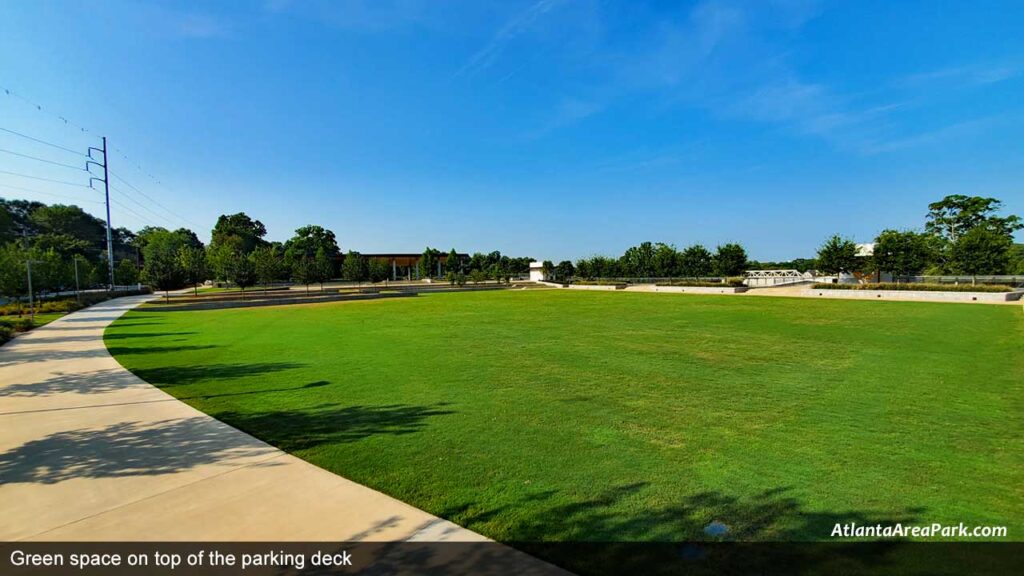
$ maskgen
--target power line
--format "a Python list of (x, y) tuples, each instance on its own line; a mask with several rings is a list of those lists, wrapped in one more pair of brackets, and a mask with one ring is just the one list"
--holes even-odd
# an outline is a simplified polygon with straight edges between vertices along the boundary
[(7, 132), (20, 137), (58, 149), (84, 157), (88, 157), (87, 155), (75, 150), (34, 137), (3, 127), (0, 127), (0, 131)]
[(30, 159), (49, 164), (67, 168), (77, 170), (85, 170), (83, 167), (66, 164), (42, 158), (4, 149), (0, 149), (1, 152), (20, 157)]
[(119, 175), (111, 171), (110, 174), (115, 178), (145, 198), (168, 213), (187, 224), (199, 227), (199, 225), (189, 220), (172, 211), (149, 196), (133, 185), (128, 182)]
[[(0, 87), (4, 92), (8, 96), (16, 98), (34, 108), (38, 111), (47, 114), (56, 118), (62, 122), (67, 126), (71, 126), (78, 129), (82, 133), (91, 134), (90, 130), (72, 122), (62, 115), (49, 111), (48, 109), (44, 110), (43, 106), (5, 87)], [(95, 138), (97, 136), (91, 136)]]
[(3, 170), (0, 170), (0, 173), (26, 178), (73, 186), (86, 188), (90, 187), (83, 184), (35, 176), (23, 174), (15, 172)]
[(130, 195), (125, 191), (111, 185), (110, 188), (118, 193), (124, 197), (130, 200), (137, 205), (152, 214), (159, 219), (164, 219), (164, 216), (155, 212), (154, 210), (143, 204)]
[(114, 199), (111, 199), (111, 202), (128, 212), (134, 215), (145, 222), (159, 227), (159, 224), (142, 215), (123, 204)]
[(22, 187), (4, 184), (0, 184), (0, 187), (9, 189), (38, 194), (73, 200), (80, 202), (86, 202), (99, 204), (103, 204), (103, 201), (95, 200), (82, 199), (71, 196), (53, 193), (45, 191)]

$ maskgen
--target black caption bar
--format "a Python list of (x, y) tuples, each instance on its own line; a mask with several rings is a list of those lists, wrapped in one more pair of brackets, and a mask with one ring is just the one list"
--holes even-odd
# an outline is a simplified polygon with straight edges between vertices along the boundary
[(547, 575), (664, 574), (851, 574), (966, 574), (1017, 575), (1024, 564), (1024, 543), (917, 543), (891, 542), (855, 543), (515, 543), (508, 545), (490, 542), (474, 543), (325, 543), (263, 542), (253, 543), (153, 542), (65, 543), (61, 542), (0, 543), (0, 575), (143, 575), (166, 576), (217, 575), (273, 576), (354, 574), (421, 575)]

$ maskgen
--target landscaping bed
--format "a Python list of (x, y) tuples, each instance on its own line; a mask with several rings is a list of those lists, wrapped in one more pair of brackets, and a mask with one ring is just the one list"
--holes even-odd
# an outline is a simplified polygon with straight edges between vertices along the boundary
[(923, 291), (956, 292), (1000, 293), (1013, 292), (1021, 289), (1005, 285), (977, 284), (946, 284), (924, 283), (892, 283), (866, 283), (862, 284), (840, 283), (815, 283), (812, 288), (818, 290), (826, 289), (833, 290), (874, 290), (897, 291)]

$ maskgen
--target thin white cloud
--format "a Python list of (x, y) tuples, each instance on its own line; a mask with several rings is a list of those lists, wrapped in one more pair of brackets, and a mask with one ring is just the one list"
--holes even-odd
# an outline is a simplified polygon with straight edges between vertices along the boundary
[(462, 76), (472, 76), (492, 66), (509, 43), (529, 29), (531, 25), (548, 12), (557, 4), (559, 0), (538, 0), (526, 9), (505, 23), (493, 36), (489, 42), (471, 56), (454, 74), (453, 79)]
[(986, 85), (1000, 82), (1020, 76), (1024, 71), (1024, 66), (1017, 64), (978, 64), (974, 65), (951, 67), (908, 75), (896, 81), (896, 85), (902, 87), (919, 87), (930, 84), (941, 83), (974, 86)]

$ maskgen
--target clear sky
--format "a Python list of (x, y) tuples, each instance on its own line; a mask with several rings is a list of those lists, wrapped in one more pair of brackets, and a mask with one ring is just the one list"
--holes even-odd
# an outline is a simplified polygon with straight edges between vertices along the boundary
[[(92, 135), (109, 136), (113, 171), (160, 206), (115, 179), (114, 224), (136, 229), (148, 223), (194, 228), (204, 240), (218, 214), (244, 211), (267, 224), (270, 239), (285, 240), (296, 227), (314, 222), (334, 230), (344, 251), (421, 251), (425, 245), (559, 260), (603, 253), (615, 255), (644, 239), (677, 244), (743, 242), (752, 257), (764, 260), (811, 256), (824, 237), (836, 232), (866, 242), (883, 228), (921, 228), (928, 203), (951, 193), (1001, 197), (1009, 212), (1024, 215), (1024, 2), (767, 1), (729, 2), (534, 0), (500, 2), (423, 0), (215, 2), (59, 2), (8, 0), (0, 3), (0, 88), (0, 125), (77, 150), (99, 143)], [(101, 214), (93, 190), (0, 173), (0, 185), (28, 188), (48, 194), (0, 188), (2, 196), (72, 202)], [(85, 184), (82, 172), (0, 152), (0, 170)], [(75, 155), (0, 131), (0, 149), (77, 165)]]

